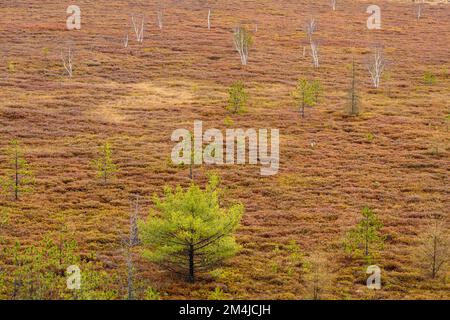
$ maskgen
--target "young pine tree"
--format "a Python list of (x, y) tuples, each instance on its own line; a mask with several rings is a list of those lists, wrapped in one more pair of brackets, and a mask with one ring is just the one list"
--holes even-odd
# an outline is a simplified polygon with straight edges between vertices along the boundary
[(237, 114), (243, 112), (245, 109), (247, 105), (248, 96), (245, 90), (245, 87), (243, 82), (242, 81), (238, 81), (233, 84), (232, 85), (228, 91), (229, 93), (229, 98), (227, 108), (227, 110), (233, 113), (233, 114)]
[(16, 201), (19, 200), (20, 194), (30, 192), (32, 191), (32, 188), (35, 182), (33, 174), (29, 167), (28, 163), (24, 157), (25, 154), (20, 144), (17, 140), (12, 140), (6, 150), (6, 153), (9, 164), (9, 168), (6, 175), (2, 178), (3, 189), (7, 192), (12, 192), (13, 196)]
[(197, 272), (206, 271), (213, 268), (225, 259), (235, 254), (239, 248), (235, 241), (233, 234), (239, 226), (244, 209), (241, 204), (234, 205), (227, 209), (221, 208), (219, 204), (219, 177), (212, 175), (204, 191), (193, 183), (185, 192), (180, 186), (173, 190), (169, 187), (165, 187), (165, 199), (163, 200), (155, 196), (154, 201), (157, 212), (151, 212), (146, 222), (141, 221), (139, 225), (140, 237), (143, 243), (147, 247), (143, 256), (161, 265), (171, 271), (187, 275), (189, 282), (195, 282)]
[(315, 80), (311, 81), (304, 79), (299, 79), (297, 85), (295, 89), (292, 93), (292, 95), (295, 100), (300, 107), (300, 113), (303, 119), (305, 115), (305, 107), (313, 107), (318, 103), (318, 99), (321, 92), (321, 85), (319, 81)]
[(383, 225), (370, 207), (364, 207), (362, 211), (362, 219), (354, 228), (347, 233), (344, 243), (345, 251), (353, 256), (362, 256), (371, 261), (378, 249), (382, 248), (385, 237), (379, 233)]
[(108, 180), (113, 174), (117, 172), (117, 166), (113, 163), (112, 158), (112, 152), (111, 143), (106, 142), (101, 146), (99, 148), (99, 158), (93, 161), (93, 164), (97, 171), (97, 176), (102, 179), (103, 183), (106, 184)]

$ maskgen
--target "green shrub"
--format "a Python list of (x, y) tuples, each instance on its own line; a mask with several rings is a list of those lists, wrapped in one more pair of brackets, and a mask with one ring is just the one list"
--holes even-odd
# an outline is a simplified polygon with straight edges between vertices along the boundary
[(433, 85), (437, 83), (437, 79), (436, 75), (435, 75), (431, 72), (430, 71), (426, 71), (423, 76), (423, 82), (427, 85)]
[(243, 82), (242, 81), (238, 81), (234, 83), (233, 83), (229, 90), (228, 89), (229, 95), (229, 97), (228, 104), (226, 109), (234, 114), (236, 114), (244, 112), (247, 105), (248, 97), (248, 96), (245, 90), (245, 86)]
[(161, 299), (160, 294), (156, 289), (149, 287), (145, 292), (145, 300), (159, 300)]
[(99, 157), (93, 161), (93, 165), (97, 171), (97, 176), (102, 180), (105, 185), (108, 180), (113, 174), (117, 172), (117, 166), (113, 163), (112, 156), (112, 148), (110, 143), (106, 142), (99, 147)]
[(380, 234), (380, 230), (383, 226), (373, 210), (368, 207), (364, 207), (362, 211), (362, 218), (358, 224), (351, 230), (347, 234), (344, 243), (344, 248), (347, 253), (355, 257), (364, 257), (370, 262), (372, 261), (377, 251), (383, 247), (385, 237)]
[(210, 293), (208, 297), (208, 300), (224, 300), (226, 299), (226, 295), (220, 287), (216, 287), (215, 290)]
[(314, 107), (318, 103), (318, 99), (321, 92), (321, 85), (320, 81), (315, 80), (311, 81), (304, 79), (299, 79), (296, 87), (292, 94), (293, 97), (300, 108), (300, 111), (302, 118), (305, 116), (305, 107)]

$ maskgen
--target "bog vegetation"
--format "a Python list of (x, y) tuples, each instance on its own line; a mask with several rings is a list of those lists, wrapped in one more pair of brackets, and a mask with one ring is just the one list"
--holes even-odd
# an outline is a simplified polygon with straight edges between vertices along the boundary
[[(219, 1), (210, 8), (199, 2), (175, 2), (160, 7), (141, 0), (130, 10), (129, 1), (116, 1), (114, 6), (103, 0), (82, 3), (81, 30), (69, 31), (61, 26), (60, 6), (36, 6), (37, 0), (30, 0), (29, 9), (14, 3), (2, 9), (0, 17), (0, 87), (0, 299), (397, 299), (449, 299), (448, 172), (450, 111), (448, 106), (450, 85), (448, 57), (448, 4), (412, 3), (380, 0), (383, 21), (381, 30), (366, 30), (361, 1), (311, 1), (307, 6), (295, 1)], [(173, 164), (170, 159), (170, 133), (201, 119), (210, 128), (279, 128), (281, 165), (276, 176), (262, 177), (254, 165)], [(366, 286), (368, 265), (381, 269), (381, 290), (371, 290)], [(128, 19), (99, 19), (99, 12), (110, 18), (123, 13)]]

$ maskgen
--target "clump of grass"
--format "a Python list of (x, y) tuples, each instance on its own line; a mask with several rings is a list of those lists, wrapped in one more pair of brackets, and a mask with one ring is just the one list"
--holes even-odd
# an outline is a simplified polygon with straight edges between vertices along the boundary
[(12, 73), (15, 72), (15, 63), (12, 61), (8, 61), (7, 68), (8, 68), (8, 72)]
[(0, 227), (6, 226), (8, 224), (9, 220), (9, 212), (8, 208), (2, 208), (0, 212)]
[(234, 124), (234, 122), (228, 115), (224, 120), (223, 122), (225, 126), (230, 127)]
[(216, 287), (208, 296), (208, 300), (224, 300), (226, 299), (226, 295), (220, 287)]
[(434, 74), (430, 71), (426, 71), (423, 76), (423, 82), (427, 85), (433, 85), (437, 83), (437, 79), (435, 74)]
[(374, 134), (369, 132), (370, 133), (367, 133), (366, 137), (367, 141), (372, 142), (374, 141), (375, 137), (375, 135)]
[(145, 300), (160, 300), (160, 293), (155, 289), (151, 287), (145, 291)]

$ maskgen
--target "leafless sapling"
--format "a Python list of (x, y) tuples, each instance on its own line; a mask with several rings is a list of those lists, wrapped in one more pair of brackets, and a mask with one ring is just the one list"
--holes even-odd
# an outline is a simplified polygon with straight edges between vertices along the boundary
[(337, 10), (336, 9), (337, 0), (331, 0), (331, 6), (333, 11)]
[(367, 65), (368, 71), (369, 71), (372, 82), (374, 88), (379, 88), (382, 76), (385, 69), (386, 63), (384, 56), (384, 52), (382, 47), (380, 46), (375, 46), (372, 51), (368, 60)]
[(127, 48), (128, 47), (129, 37), (128, 33), (127, 32), (123, 40), (124, 49), (125, 48)]
[(419, 21), (422, 16), (422, 11), (424, 3), (424, 0), (419, 0), (415, 1), (416, 3), (416, 16)]
[(253, 40), (252, 36), (248, 30), (244, 27), (243, 26), (239, 26), (234, 29), (234, 43), (236, 51), (239, 53), (241, 60), (242, 65), (247, 65), (248, 62), (249, 50), (253, 42)]
[(138, 229), (137, 220), (138, 222), (139, 210), (139, 203), (140, 197), (137, 195), (135, 195), (131, 202), (130, 209), (130, 228), (129, 241), (129, 245), (133, 247), (139, 244)]
[(61, 52), (61, 57), (63, 64), (63, 66), (69, 77), (72, 78), (73, 72), (73, 51), (71, 47), (69, 45), (66, 56), (63, 51), (62, 49)]
[(131, 249), (132, 248), (128, 247), (126, 249), (126, 258), (127, 278), (127, 296), (128, 300), (133, 300), (134, 298), (134, 293), (133, 274), (134, 269), (133, 262), (133, 258), (132, 254)]
[(313, 60), (314, 67), (318, 68), (319, 66), (319, 57), (318, 55), (319, 45), (318, 41), (314, 40), (312, 40), (311, 44), (310, 42), (312, 56)]
[(431, 277), (431, 278), (435, 279), (442, 270), (444, 266), (449, 260), (450, 250), (449, 251), (450, 245), (448, 231), (443, 220), (439, 218), (434, 218), (434, 220), (428, 231), (424, 235), (421, 246), (420, 245), (419, 255), (421, 262), (424, 266)]
[(144, 26), (145, 16), (142, 16), (142, 19), (140, 25), (137, 22), (133, 14), (131, 18), (131, 19), (134, 30), (136, 37), (136, 41), (140, 43), (142, 43), (144, 39)]
[(211, 9), (209, 9), (208, 12), (208, 16), (207, 20), (208, 30), (212, 29), (211, 28)]
[(158, 28), (162, 31), (163, 27), (163, 19), (164, 17), (163, 10), (161, 9), (157, 11), (157, 24)]
[(311, 18), (307, 25), (306, 29), (310, 46), (311, 50), (311, 55), (313, 60), (313, 64), (315, 68), (319, 67), (319, 58), (318, 53), (319, 47), (319, 43), (317, 40), (313, 38), (313, 35), (317, 29), (317, 25), (315, 20), (312, 16)]

